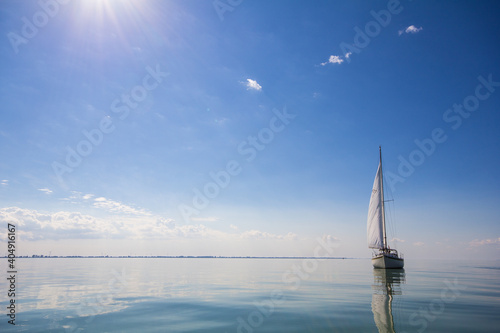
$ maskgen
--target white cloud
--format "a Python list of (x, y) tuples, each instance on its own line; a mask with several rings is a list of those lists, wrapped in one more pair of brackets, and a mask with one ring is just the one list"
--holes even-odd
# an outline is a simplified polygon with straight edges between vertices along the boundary
[(419, 242), (414, 242), (413, 245), (419, 247), (423, 246), (426, 244), (423, 242), (417, 241)]
[(248, 79), (247, 80), (247, 84), (246, 82), (247, 90), (253, 90), (260, 91), (262, 90), (262, 86), (259, 84), (258, 84), (256, 80)]
[(328, 64), (329, 63), (336, 64), (340, 64), (345, 61), (341, 58), (341, 56), (334, 55), (330, 55), (330, 56), (327, 62), (320, 63), (322, 64), (320, 65), (324, 66)]
[(230, 228), (234, 230), (238, 230), (238, 227), (232, 224), (230, 224)]
[(94, 199), (93, 206), (97, 208), (103, 209), (113, 213), (119, 213), (131, 215), (149, 216), (152, 214), (142, 209), (137, 209), (119, 202), (108, 199), (104, 197), (99, 197)]
[[(173, 219), (157, 216), (130, 216), (116, 215), (104, 218), (100, 218), (76, 212), (63, 211), (52, 213), (47, 213), (15, 207), (0, 208), (0, 221), (14, 224), (18, 227), (20, 239), (28, 241), (74, 239), (153, 239), (170, 240), (193, 239), (211, 239), (217, 242), (230, 241), (241, 241), (241, 239), (297, 240), (297, 235), (290, 233), (283, 235), (278, 235), (256, 230), (252, 230), (239, 233), (228, 233), (209, 228), (203, 225), (177, 225)], [(0, 229), (0, 239), (5, 239), (7, 235), (6, 229)], [(109, 202), (104, 198), (96, 198), (101, 202)]]
[(158, 217), (156, 221), (156, 225), (159, 226), (163, 226), (168, 228), (171, 229), (175, 228), (175, 220), (161, 217)]
[(43, 189), (38, 189), (38, 190), (43, 192), (47, 194), (49, 194), (53, 193), (53, 191), (47, 188), (41, 188)]
[(18, 227), (20, 238), (26, 240), (58, 239), (75, 238), (85, 239), (92, 238), (99, 238), (115, 234), (119, 231), (110, 224), (105, 224), (93, 217), (75, 212), (60, 212), (49, 214), (27, 209), (23, 209), (16, 207), (0, 208), (0, 220), (14, 224)]
[(330, 246), (337, 247), (341, 246), (340, 245), (340, 239), (334, 236), (328, 234), (324, 234), (321, 238), (323, 242), (330, 244)]
[(0, 185), (5, 186), (9, 185), (8, 184), (8, 180), (1, 180), (0, 183)]
[(61, 200), (69, 202), (73, 204), (80, 204), (84, 203), (88, 204), (90, 199), (96, 195), (92, 194), (85, 194), (85, 196), (82, 192), (76, 191), (70, 191), (71, 194), (66, 198), (62, 198), (58, 199)]
[(490, 239), (478, 240), (476, 239), (470, 242), (469, 241), (469, 245), (475, 247), (487, 245), (494, 244), (500, 244), (500, 237), (496, 239)]
[(412, 25), (411, 25), (406, 28), (407, 29), (401, 30), (397, 33), (400, 35), (402, 35), (404, 33), (410, 33), (414, 34), (419, 32), (420, 31), (424, 29), (421, 27), (417, 28), (416, 26)]
[[(34, 210), (24, 209), (16, 207), (0, 208), (0, 221), (12, 223), (18, 226), (20, 238), (33, 241), (51, 239), (57, 240), (68, 239), (104, 239), (108, 238), (119, 239), (145, 239), (183, 237), (204, 237), (211, 233), (203, 226), (176, 226), (175, 221), (164, 217), (126, 216), (114, 216), (107, 218), (99, 218), (77, 212), (62, 211), (53, 213), (44, 213)], [(1, 238), (6, 238), (6, 233), (0, 230)]]
[(352, 52), (347, 52), (349, 53), (344, 54), (344, 56), (334, 55), (330, 55), (329, 60), (320, 64), (322, 66), (324, 66), (328, 64), (341, 64), (346, 60), (344, 59), (349, 59), (352, 54)]
[(326, 234), (322, 236), (322, 240), (328, 242), (338, 242), (340, 241), (339, 238), (336, 237), (328, 234)]

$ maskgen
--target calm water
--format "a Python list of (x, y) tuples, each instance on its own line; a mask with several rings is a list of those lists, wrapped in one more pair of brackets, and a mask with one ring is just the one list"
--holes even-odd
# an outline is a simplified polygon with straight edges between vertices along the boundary
[(16, 326), (7, 324), (6, 279), (2, 278), (0, 283), (2, 312), (0, 332), (342, 332), (500, 332), (500, 263), (480, 263), (440, 261), (407, 261), (405, 272), (372, 270), (370, 260), (326, 260), (322, 261), (299, 259), (18, 259)]

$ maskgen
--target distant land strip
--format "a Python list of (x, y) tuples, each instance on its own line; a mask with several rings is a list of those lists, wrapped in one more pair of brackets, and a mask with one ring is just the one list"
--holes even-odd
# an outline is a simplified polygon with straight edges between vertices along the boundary
[[(191, 259), (356, 259), (358, 258), (338, 257), (322, 257), (300, 256), (268, 256), (270, 257), (264, 256), (165, 256), (161, 255), (155, 256), (114, 256), (103, 255), (99, 256), (60, 256), (33, 255), (29, 256), (19, 256), (16, 258), (34, 258), (38, 259), (55, 258), (96, 258), (100, 259), (102, 258), (106, 259), (123, 258), (164, 258)], [(1, 258), (7, 258), (7, 256), (2, 256)]]

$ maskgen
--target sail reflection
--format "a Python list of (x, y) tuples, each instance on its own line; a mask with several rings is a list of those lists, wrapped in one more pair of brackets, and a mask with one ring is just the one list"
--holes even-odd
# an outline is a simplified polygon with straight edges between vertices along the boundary
[(374, 283), (372, 286), (373, 291), (372, 302), (372, 310), (375, 322), (378, 329), (379, 333), (395, 333), (394, 323), (392, 311), (392, 303), (394, 295), (402, 295), (402, 290), (400, 285), (405, 283), (405, 273), (404, 269), (398, 269), (394, 270), (388, 269), (373, 269)]

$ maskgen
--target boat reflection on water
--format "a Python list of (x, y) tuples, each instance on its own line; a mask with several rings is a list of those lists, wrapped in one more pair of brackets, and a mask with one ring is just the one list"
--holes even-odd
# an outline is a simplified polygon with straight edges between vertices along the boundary
[(372, 302), (372, 310), (375, 322), (378, 329), (379, 333), (395, 333), (394, 323), (392, 309), (394, 295), (402, 295), (402, 290), (400, 285), (405, 283), (405, 273), (404, 269), (377, 269), (373, 269), (374, 283), (372, 286), (373, 291)]

